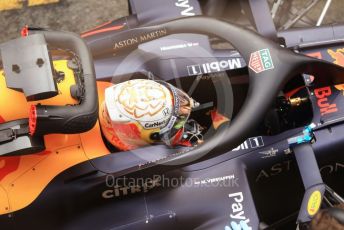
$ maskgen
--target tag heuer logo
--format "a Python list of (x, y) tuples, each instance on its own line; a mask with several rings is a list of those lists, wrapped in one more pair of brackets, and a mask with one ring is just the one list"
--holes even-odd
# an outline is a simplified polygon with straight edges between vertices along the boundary
[(269, 49), (262, 49), (251, 54), (249, 62), (249, 68), (253, 70), (255, 73), (259, 73), (264, 71), (266, 70), (273, 69), (274, 67), (272, 59), (270, 55)]

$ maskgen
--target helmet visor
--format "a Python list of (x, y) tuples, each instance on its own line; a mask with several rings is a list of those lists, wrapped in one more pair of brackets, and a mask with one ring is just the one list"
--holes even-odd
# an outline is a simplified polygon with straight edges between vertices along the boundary
[(161, 139), (166, 145), (173, 146), (178, 145), (183, 137), (184, 130), (184, 126), (188, 120), (191, 113), (192, 109), (198, 106), (198, 103), (196, 102), (184, 92), (170, 84), (164, 83), (171, 91), (173, 96), (174, 101), (172, 115), (167, 125), (160, 131)]

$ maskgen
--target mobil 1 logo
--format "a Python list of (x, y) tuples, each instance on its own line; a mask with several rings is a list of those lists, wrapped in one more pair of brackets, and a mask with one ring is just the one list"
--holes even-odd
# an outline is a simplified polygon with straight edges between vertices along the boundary
[(243, 150), (259, 148), (264, 146), (263, 136), (259, 136), (257, 137), (253, 137), (248, 139), (240, 145), (232, 150), (232, 151), (236, 151)]
[(241, 59), (242, 58), (232, 58), (230, 59), (229, 59), (218, 61), (209, 62), (201, 64), (189, 65), (187, 67), (188, 74), (189, 76), (219, 72), (235, 69), (241, 68), (245, 65)]

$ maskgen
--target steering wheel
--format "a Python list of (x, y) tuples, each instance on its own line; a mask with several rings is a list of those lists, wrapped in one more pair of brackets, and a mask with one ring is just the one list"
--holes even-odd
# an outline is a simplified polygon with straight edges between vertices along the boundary
[(257, 126), (264, 116), (273, 102), (278, 93), (288, 81), (299, 74), (307, 73), (316, 76), (313, 83), (317, 86), (332, 84), (343, 82), (344, 78), (339, 77), (343, 72), (343, 68), (328, 62), (295, 53), (251, 31), (229, 23), (212, 18), (204, 17), (189, 17), (164, 23), (159, 25), (142, 28), (143, 31), (157, 31), (162, 30), (166, 31), (166, 35), (181, 33), (195, 33), (218, 36), (232, 44), (240, 53), (249, 67), (249, 89), (246, 100), (241, 109), (229, 126), (221, 130), (217, 131), (215, 135), (204, 143), (181, 154), (176, 154), (172, 157), (161, 160), (158, 164), (177, 165), (182, 165), (186, 162), (195, 162), (219, 155), (232, 149), (241, 144), (244, 140), (252, 135), (252, 131)]

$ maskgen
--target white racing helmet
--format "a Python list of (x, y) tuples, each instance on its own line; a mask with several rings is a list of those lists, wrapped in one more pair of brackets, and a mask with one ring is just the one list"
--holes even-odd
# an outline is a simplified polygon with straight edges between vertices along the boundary
[(114, 146), (121, 150), (131, 150), (149, 144), (159, 142), (163, 142), (171, 147), (181, 143), (184, 130), (184, 125), (188, 119), (192, 109), (199, 105), (195, 101), (182, 91), (171, 85), (165, 82), (141, 79), (127, 81), (110, 87), (105, 90), (105, 100), (101, 106), (100, 111), (100, 122), (104, 136)]

